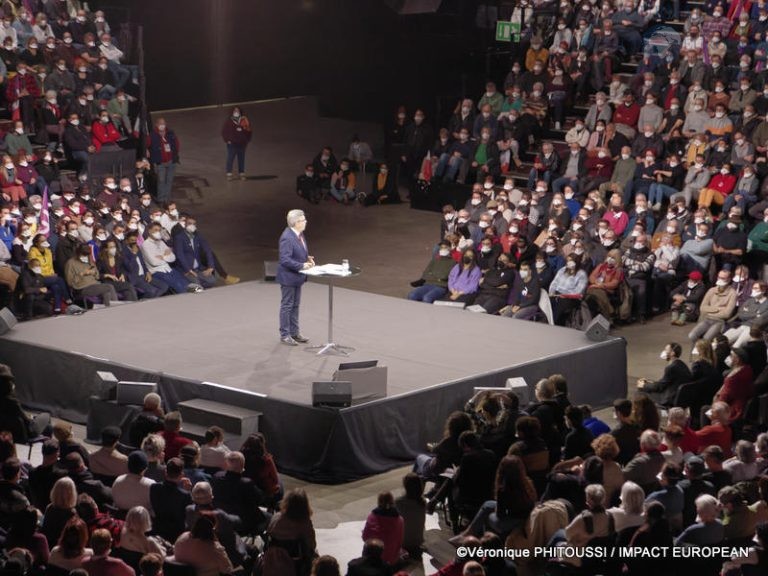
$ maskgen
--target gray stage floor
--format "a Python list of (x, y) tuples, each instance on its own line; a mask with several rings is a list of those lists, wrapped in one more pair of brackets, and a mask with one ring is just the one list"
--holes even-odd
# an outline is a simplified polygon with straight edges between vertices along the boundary
[[(216, 288), (203, 293), (176, 296), (88, 312), (81, 316), (66, 316), (23, 323), (3, 337), (14, 341), (38, 344), (181, 377), (211, 382), (303, 404), (310, 404), (311, 381), (330, 379), (343, 357), (318, 357), (303, 348), (284, 347), (278, 339), (279, 286), (267, 283), (249, 282), (238, 285)], [(349, 360), (377, 359), (388, 368), (388, 397), (398, 395), (531, 361), (540, 360), (595, 346), (581, 332), (418, 303), (336, 287), (335, 292), (335, 341), (356, 348)], [(327, 334), (327, 286), (311, 282), (305, 285), (301, 311), (302, 332), (316, 344), (325, 341)]]

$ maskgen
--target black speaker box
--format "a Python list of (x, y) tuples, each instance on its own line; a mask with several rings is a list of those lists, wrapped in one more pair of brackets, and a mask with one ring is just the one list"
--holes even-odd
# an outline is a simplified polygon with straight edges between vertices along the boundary
[(606, 340), (609, 334), (610, 324), (608, 320), (603, 316), (599, 314), (589, 324), (585, 330), (585, 333), (588, 339), (592, 341), (599, 342)]
[(17, 324), (17, 320), (15, 316), (8, 307), (1, 309), (0, 312), (0, 335), (4, 334), (10, 330)]
[(345, 408), (351, 405), (352, 399), (351, 382), (347, 381), (324, 381), (322, 382), (313, 382), (312, 387), (312, 406), (319, 407)]

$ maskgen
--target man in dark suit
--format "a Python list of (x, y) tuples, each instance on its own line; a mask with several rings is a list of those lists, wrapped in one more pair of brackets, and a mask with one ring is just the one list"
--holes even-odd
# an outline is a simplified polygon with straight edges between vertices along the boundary
[(123, 251), (123, 262), (125, 267), (127, 280), (136, 290), (140, 294), (142, 299), (159, 297), (168, 291), (171, 288), (159, 278), (154, 276), (148, 271), (148, 267), (141, 251), (138, 245), (138, 240), (139, 232), (134, 230), (127, 234), (124, 242)]
[(245, 461), (242, 452), (230, 452), (226, 457), (226, 470), (217, 473), (214, 477), (212, 482), (214, 499), (214, 506), (221, 509), (230, 514), (239, 516), (242, 522), (243, 533), (250, 534), (259, 532), (266, 527), (266, 519), (259, 508), (264, 496), (252, 479), (243, 476)]
[(214, 271), (214, 256), (209, 244), (197, 231), (197, 223), (195, 218), (188, 216), (183, 231), (173, 235), (173, 249), (176, 256), (176, 265), (191, 281), (201, 284), (205, 289), (215, 286), (216, 278)]
[(296, 346), (300, 343), (305, 343), (309, 340), (301, 335), (299, 329), (299, 310), (302, 284), (306, 281), (306, 276), (299, 272), (314, 266), (314, 259), (309, 254), (306, 241), (303, 234), (307, 224), (307, 220), (302, 210), (290, 210), (287, 216), (287, 226), (279, 239), (279, 260), (276, 278), (281, 287), (280, 326), (280, 338), (282, 343), (291, 346)]
[(154, 527), (158, 535), (173, 543), (185, 529), (185, 523), (186, 507), (192, 504), (190, 493), (182, 487), (183, 477), (183, 461), (179, 458), (172, 458), (166, 463), (165, 482), (151, 485), (150, 490), (150, 500), (155, 516)]
[(639, 442), (640, 431), (634, 424), (631, 417), (632, 403), (628, 398), (614, 400), (613, 406), (616, 420), (620, 423), (610, 432), (619, 446), (620, 451), (615, 460), (623, 466), (629, 462), (640, 449)]
[(682, 351), (681, 346), (676, 343), (671, 343), (666, 345), (660, 356), (661, 358), (667, 362), (662, 378), (654, 382), (643, 378), (639, 380), (637, 385), (638, 389), (649, 394), (657, 403), (667, 406), (672, 406), (679, 386), (685, 383), (691, 382), (693, 378), (689, 369), (686, 365), (680, 358)]

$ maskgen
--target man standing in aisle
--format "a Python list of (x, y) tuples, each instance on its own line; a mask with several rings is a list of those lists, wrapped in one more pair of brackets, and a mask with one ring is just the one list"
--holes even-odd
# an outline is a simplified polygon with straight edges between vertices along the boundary
[(299, 310), (301, 294), (301, 287), (307, 278), (299, 271), (309, 269), (315, 265), (313, 257), (309, 255), (304, 233), (307, 224), (307, 220), (303, 211), (295, 209), (288, 212), (287, 217), (287, 226), (279, 239), (279, 260), (276, 278), (281, 287), (280, 326), (280, 338), (283, 345), (296, 346), (300, 343), (305, 343), (309, 340), (301, 335), (299, 329)]

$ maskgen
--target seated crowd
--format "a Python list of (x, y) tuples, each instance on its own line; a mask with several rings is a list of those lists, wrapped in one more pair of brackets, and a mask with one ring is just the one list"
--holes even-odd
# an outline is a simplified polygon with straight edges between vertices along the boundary
[[(700, 416), (691, 414), (691, 406), (671, 405), (663, 415), (650, 393), (638, 392), (633, 400), (615, 400), (613, 426), (592, 416), (591, 407), (571, 404), (565, 377), (556, 374), (535, 384), (535, 400), (524, 407), (514, 392), (481, 391), (446, 421), (444, 436), (415, 460), (414, 473), (433, 486), (428, 490), (427, 514), (442, 506), (456, 535), (449, 541), (456, 546), (526, 549), (532, 554), (512, 561), (481, 559), (486, 574), (550, 575), (674, 573), (674, 568), (689, 567), (702, 575), (763, 575), (768, 567), (768, 432), (757, 433), (757, 425), (741, 410), (746, 394), (731, 389), (741, 367), (730, 368), (722, 380), (709, 352), (695, 361), (694, 371), (707, 363), (721, 383)], [(732, 558), (714, 558), (688, 565), (675, 563), (671, 552), (662, 558), (584, 559), (580, 562), (553, 554), (533, 554), (535, 547), (569, 547), (622, 546), (742, 546), (750, 553)], [(472, 558), (460, 555), (438, 574), (457, 574)], [(669, 354), (672, 363), (681, 361)]]
[[(600, 313), (613, 322), (645, 321), (650, 316), (669, 312), (672, 324), (697, 323), (690, 340), (723, 332), (743, 344), (749, 337), (749, 328), (765, 326), (764, 265), (768, 260), (768, 161), (768, 85), (765, 72), (768, 7), (765, 3), (707, 0), (705, 10), (694, 6), (685, 20), (680, 46), (658, 51), (659, 43), (643, 42), (640, 34), (658, 21), (660, 1), (563, 1), (550, 34), (542, 27), (537, 5), (551, 2), (520, 3), (516, 10), (533, 11), (523, 31), (522, 50), (504, 81), (502, 94), (491, 80), (479, 100), (462, 100), (435, 141), (420, 109), (409, 124), (402, 109), (389, 133), (391, 150), (397, 150), (402, 172), (420, 187), (439, 180), (465, 182), (471, 189), (465, 205), (443, 207), (440, 242), (410, 299), (454, 301), (491, 313), (528, 319), (550, 314), (557, 325), (577, 324)], [(620, 73), (621, 61), (632, 59), (636, 65), (636, 73)], [(523, 165), (523, 153), (535, 155), (531, 166)]]
[[(52, 195), (50, 210), (44, 207), (41, 195), (31, 195), (27, 206), (11, 202), (0, 207), (0, 283), (7, 291), (16, 314), (23, 318), (62, 312), (74, 301), (82, 303), (97, 301), (108, 306), (117, 299), (131, 301), (156, 297), (169, 293), (196, 292), (214, 286), (220, 277), (227, 283), (235, 283), (240, 279), (225, 272), (209, 244), (198, 231), (196, 218), (190, 214), (180, 213), (172, 200), (158, 207), (149, 191), (138, 192), (135, 178), (122, 178), (118, 183), (114, 177), (106, 176), (99, 191), (93, 191), (83, 183), (78, 190), (64, 190), (60, 196)], [(139, 175), (143, 169), (144, 162), (140, 162)]]

